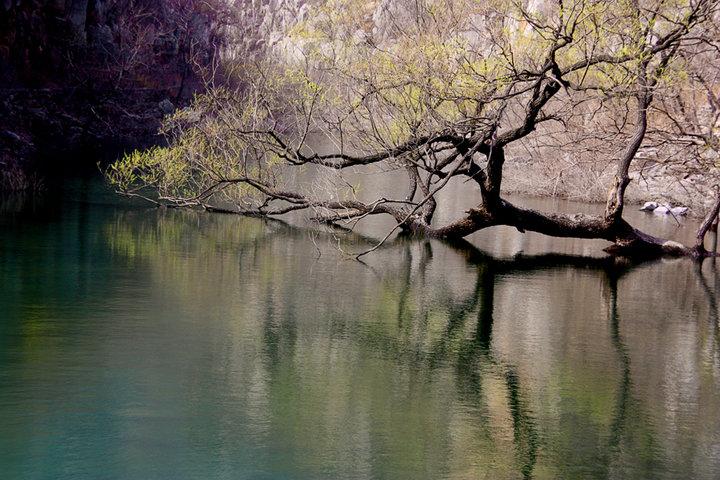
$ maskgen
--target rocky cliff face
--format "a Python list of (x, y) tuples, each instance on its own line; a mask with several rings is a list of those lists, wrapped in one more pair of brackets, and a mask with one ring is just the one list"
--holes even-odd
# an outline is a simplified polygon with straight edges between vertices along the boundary
[(218, 3), (190, 0), (0, 0), (0, 176), (37, 167), (43, 168), (58, 163), (60, 157), (72, 156), (73, 160), (62, 160), (70, 168), (82, 158), (95, 162), (89, 155), (77, 155), (79, 150), (99, 151), (108, 147), (134, 147), (153, 142), (162, 117), (192, 96), (202, 85), (195, 67), (207, 64), (220, 39)]

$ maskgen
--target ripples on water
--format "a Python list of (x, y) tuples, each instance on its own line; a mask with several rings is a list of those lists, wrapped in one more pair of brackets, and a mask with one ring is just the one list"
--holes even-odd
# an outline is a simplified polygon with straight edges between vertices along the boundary
[[(367, 258), (367, 265), (345, 259), (336, 246), (352, 252), (364, 248), (363, 239), (222, 215), (148, 209), (124, 204), (91, 182), (59, 202), (5, 206), (0, 221), (0, 463), (3, 478), (213, 479), (338, 478), (717, 478), (720, 471), (720, 338), (717, 265), (706, 261), (702, 269), (685, 260), (630, 265), (601, 257), (602, 242), (550, 239), (499, 228), (470, 238), (488, 254), (467, 244), (398, 240)], [(690, 232), (665, 221), (649, 226), (686, 239)], [(542, 209), (553, 202), (527, 201)]]

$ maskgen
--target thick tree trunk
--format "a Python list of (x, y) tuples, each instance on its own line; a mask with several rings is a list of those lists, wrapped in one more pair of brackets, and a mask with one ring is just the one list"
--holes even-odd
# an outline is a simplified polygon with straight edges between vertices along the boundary
[(641, 146), (647, 131), (647, 109), (651, 101), (651, 97), (645, 90), (644, 81), (646, 64), (641, 69), (641, 90), (637, 96), (637, 114), (635, 131), (627, 147), (618, 163), (617, 172), (611, 189), (610, 190), (607, 202), (605, 216), (612, 221), (617, 221), (621, 219), (624, 206), (624, 197), (626, 189), (630, 181), (629, 173), (631, 164)]
[(679, 243), (658, 238), (640, 231), (636, 229), (622, 219), (613, 219), (598, 215), (574, 214), (548, 214), (529, 209), (518, 207), (504, 200), (500, 200), (498, 206), (491, 210), (482, 205), (469, 211), (466, 217), (446, 226), (434, 229), (429, 227), (415, 229), (433, 237), (448, 239), (462, 238), (479, 230), (493, 226), (513, 226), (521, 232), (531, 231), (551, 236), (606, 240), (614, 243), (605, 251), (617, 255), (640, 256), (652, 256), (667, 255), (676, 256), (693, 255), (692, 250)]
[[(698, 256), (705, 256), (709, 254), (704, 247), (704, 242), (706, 234), (712, 227), (714, 222), (717, 222), (718, 216), (720, 213), (720, 191), (713, 206), (706, 216), (703, 222), (699, 228), (696, 235), (696, 241), (695, 250)], [(717, 254), (717, 223), (715, 223), (715, 245), (713, 249), (713, 254)]]

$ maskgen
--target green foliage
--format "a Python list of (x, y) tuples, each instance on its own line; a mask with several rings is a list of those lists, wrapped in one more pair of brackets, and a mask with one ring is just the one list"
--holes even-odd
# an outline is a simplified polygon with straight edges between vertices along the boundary
[(626, 0), (547, 2), (528, 11), (521, 3), (502, 0), (483, 2), (467, 0), (411, 2), (379, 11), (374, 3), (357, 0), (332, 0), (313, 7), (310, 15), (286, 31), (290, 47), (264, 59), (243, 63), (231, 58), (234, 88), (218, 87), (196, 97), (192, 105), (166, 119), (163, 129), (170, 146), (131, 153), (108, 169), (107, 178), (121, 192), (134, 193), (152, 187), (160, 198), (181, 205), (204, 205), (212, 201), (260, 205), (264, 195), (245, 179), (252, 178), (267, 186), (283, 186), (283, 167), (298, 160), (298, 153), (311, 151), (307, 136), (318, 133), (341, 140), (338, 154), (366, 154), (390, 150), (414, 138), (448, 131), (465, 136), (499, 122), (504, 129), (514, 128), (527, 110), (536, 82), (549, 82), (548, 62), (553, 61), (573, 88), (572, 94), (554, 96), (544, 112), (561, 112), (566, 129), (574, 117), (596, 108), (599, 129), (619, 115), (625, 115), (636, 93), (641, 72), (650, 72), (657, 96), (662, 88), (685, 89), (691, 80), (688, 66), (677, 60), (660, 67), (660, 55), (649, 48), (657, 38), (688, 21), (689, 1), (676, 0), (653, 5)]

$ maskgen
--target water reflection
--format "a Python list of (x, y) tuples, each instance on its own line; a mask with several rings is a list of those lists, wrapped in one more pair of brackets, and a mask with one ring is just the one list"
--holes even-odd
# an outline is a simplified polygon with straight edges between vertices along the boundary
[(176, 211), (142, 210), (94, 205), (81, 201), (40, 220), (21, 215), (4, 217), (0, 235), (1, 327), (0, 352), (0, 463), (12, 478), (70, 478), (102, 470), (110, 478), (701, 478), (714, 478), (720, 467), (720, 338), (715, 265), (707, 262), (701, 270), (687, 261), (634, 264), (610, 259), (558, 254), (491, 256), (464, 242), (455, 244), (399, 239), (371, 256), (367, 266), (346, 259), (340, 250), (362, 249), (370, 239), (331, 231), (315, 232), (275, 222)]

